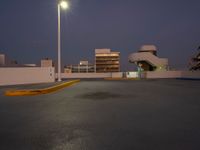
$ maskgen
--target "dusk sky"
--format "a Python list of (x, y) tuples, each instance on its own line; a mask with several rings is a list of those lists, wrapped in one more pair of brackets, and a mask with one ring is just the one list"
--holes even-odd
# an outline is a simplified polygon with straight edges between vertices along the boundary
[[(94, 64), (94, 48), (111, 48), (112, 50), (121, 52), (121, 64), (122, 70), (131, 70), (133, 65), (128, 62), (128, 55), (136, 51), (144, 44), (155, 44), (158, 48), (158, 56), (169, 58), (169, 62), (170, 66), (181, 69), (186, 68), (190, 58), (196, 51), (200, 44), (200, 0), (112, 0), (70, 0), (70, 10), (62, 10), (61, 14), (62, 54), (62, 64), (78, 64), (80, 60), (88, 60)], [(0, 53), (5, 53), (9, 58), (17, 60), (20, 63), (39, 63), (40, 59), (48, 57), (57, 60), (57, 0), (0, 0)]]

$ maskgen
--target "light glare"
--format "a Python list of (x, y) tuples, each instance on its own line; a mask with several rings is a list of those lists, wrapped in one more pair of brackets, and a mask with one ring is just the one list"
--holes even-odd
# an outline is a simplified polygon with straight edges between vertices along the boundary
[(61, 0), (60, 5), (63, 9), (67, 9), (69, 6), (67, 2), (66, 1), (62, 1)]

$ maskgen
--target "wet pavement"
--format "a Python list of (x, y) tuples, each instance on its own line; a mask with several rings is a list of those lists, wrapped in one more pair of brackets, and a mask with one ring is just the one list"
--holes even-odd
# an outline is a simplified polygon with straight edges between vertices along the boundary
[(200, 91), (200, 81), (178, 80), (151, 80), (129, 81), (104, 81), (98, 80), (96, 81), (83, 81), (73, 86), (63, 89), (51, 94), (35, 96), (11, 97), (5, 97), (2, 92), (8, 87), (0, 87), (0, 150), (170, 150), (200, 150), (200, 99), (199, 95)]

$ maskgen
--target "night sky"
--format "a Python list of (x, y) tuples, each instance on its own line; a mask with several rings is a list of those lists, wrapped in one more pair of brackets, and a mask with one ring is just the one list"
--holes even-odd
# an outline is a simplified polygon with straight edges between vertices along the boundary
[[(159, 48), (158, 53), (159, 56), (169, 58), (170, 66), (179, 69), (186, 68), (190, 58), (196, 51), (200, 44), (200, 0), (112, 0), (70, 0), (70, 9), (66, 11), (62, 10), (61, 16), (62, 42), (62, 64), (77, 64), (81, 60), (88, 60), (94, 64), (94, 48), (109, 48), (121, 52), (121, 62), (122, 70), (131, 70), (133, 64), (129, 64), (128, 59), (129, 54), (136, 51), (144, 44), (154, 44)], [(50, 58), (57, 59), (57, 5), (56, 0), (0, 0), (0, 53), (5, 53), (9, 58), (17, 60), (20, 63), (39, 63), (41, 58)]]

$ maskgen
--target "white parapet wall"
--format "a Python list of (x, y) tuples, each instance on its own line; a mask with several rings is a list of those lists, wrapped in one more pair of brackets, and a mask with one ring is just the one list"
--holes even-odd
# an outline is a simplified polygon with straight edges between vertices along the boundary
[(181, 73), (181, 77), (184, 78), (198, 79), (200, 79), (200, 71), (182, 71)]
[(187, 78), (196, 79), (200, 79), (200, 71), (193, 71), (195, 72), (189, 71), (146, 71), (148, 72), (144, 72), (144, 76), (147, 78), (151, 79), (152, 78)]
[[(72, 78), (81, 79), (93, 79), (98, 78), (96, 79), (107, 78), (120, 78), (124, 77), (129, 78), (138, 78), (138, 72), (125, 72), (123, 77), (123, 72), (117, 72), (115, 73), (62, 73), (62, 78), (65, 79), (74, 79)], [(142, 78), (153, 79), (157, 79), (161, 78), (165, 79), (170, 78), (198, 78), (199, 80), (200, 76), (200, 71), (193, 72), (191, 71), (146, 71), (148, 72), (143, 72), (141, 75)], [(56, 76), (55, 74), (56, 78), (57, 78), (57, 73)]]
[(122, 78), (123, 77), (123, 73), (121, 72), (113, 72), (115, 73), (111, 73), (111, 77), (114, 78)]
[(129, 71), (131, 72), (126, 72), (125, 75), (126, 78), (138, 78), (138, 72)]
[(0, 86), (7, 85), (11, 85), (26, 84), (43, 83), (47, 83), (54, 82), (55, 80), (55, 72), (53, 67), (28, 67), (6, 68), (2, 68), (4, 67), (0, 68)]
[(86, 78), (107, 78), (112, 77), (112, 74), (114, 73), (62, 73), (62, 78), (66, 78), (64, 79), (71, 78), (78, 78), (79, 79), (84, 78), (88, 79)]
[(146, 71), (148, 72), (144, 72), (144, 76), (147, 78), (151, 79), (152, 78), (180, 78), (181, 76), (181, 71)]

